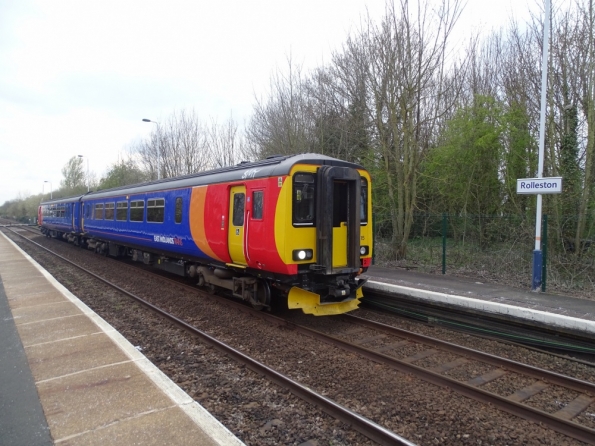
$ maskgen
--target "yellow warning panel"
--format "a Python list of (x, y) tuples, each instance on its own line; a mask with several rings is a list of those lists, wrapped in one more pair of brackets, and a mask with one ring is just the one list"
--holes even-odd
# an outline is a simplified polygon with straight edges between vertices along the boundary
[(348, 301), (325, 304), (320, 304), (320, 295), (296, 287), (290, 289), (288, 296), (288, 309), (302, 309), (303, 313), (319, 316), (342, 314), (357, 309), (360, 302), (359, 297)]

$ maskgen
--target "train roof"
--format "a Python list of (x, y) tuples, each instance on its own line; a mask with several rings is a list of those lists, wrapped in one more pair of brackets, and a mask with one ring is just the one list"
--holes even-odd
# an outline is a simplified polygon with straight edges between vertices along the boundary
[(87, 194), (78, 194), (74, 196), (53, 199), (41, 202), (41, 205), (47, 205), (56, 204), (69, 203), (81, 201), (79, 200)]
[(124, 186), (88, 193), (82, 197), (91, 199), (158, 191), (165, 189), (171, 189), (184, 188), (218, 183), (238, 181), (244, 179), (255, 179), (287, 175), (295, 164), (306, 164), (327, 165), (362, 169), (362, 166), (323, 155), (321, 154), (305, 154), (286, 156), (275, 156), (256, 162), (242, 162), (236, 165), (174, 178), (170, 178), (133, 185)]

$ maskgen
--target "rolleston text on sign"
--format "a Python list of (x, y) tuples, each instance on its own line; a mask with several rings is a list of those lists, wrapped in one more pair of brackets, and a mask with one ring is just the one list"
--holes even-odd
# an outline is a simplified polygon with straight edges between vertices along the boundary
[(517, 179), (517, 194), (556, 194), (562, 192), (562, 177), (550, 177), (548, 178), (535, 178)]

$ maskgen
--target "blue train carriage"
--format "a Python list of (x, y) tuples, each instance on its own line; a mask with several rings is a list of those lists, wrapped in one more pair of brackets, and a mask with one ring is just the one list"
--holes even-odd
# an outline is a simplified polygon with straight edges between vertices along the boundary
[(98, 253), (115, 257), (130, 256), (133, 260), (151, 264), (161, 256), (166, 256), (175, 253), (178, 258), (195, 257), (197, 252), (188, 241), (191, 236), (187, 224), (187, 215), (191, 188), (180, 186), (172, 188), (171, 179), (159, 182), (128, 186), (92, 193), (84, 197), (82, 205), (81, 230), (88, 247)]
[(41, 203), (38, 209), (38, 224), (42, 233), (48, 237), (64, 239), (75, 244), (79, 244), (80, 240), (81, 204), (81, 195), (76, 196), (52, 200)]

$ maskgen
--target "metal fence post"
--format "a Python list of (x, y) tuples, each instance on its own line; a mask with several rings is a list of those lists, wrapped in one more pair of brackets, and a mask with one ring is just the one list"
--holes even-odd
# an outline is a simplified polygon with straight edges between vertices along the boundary
[(442, 221), (442, 273), (444, 276), (446, 269), (446, 244), (447, 222), (447, 214), (443, 212)]
[(544, 292), (546, 291), (547, 265), (547, 247), (548, 243), (547, 236), (548, 218), (547, 214), (544, 214), (543, 217), (542, 240), (542, 251), (543, 255), (542, 272), (542, 278), (541, 291)]

